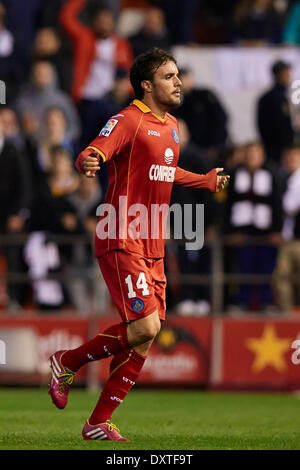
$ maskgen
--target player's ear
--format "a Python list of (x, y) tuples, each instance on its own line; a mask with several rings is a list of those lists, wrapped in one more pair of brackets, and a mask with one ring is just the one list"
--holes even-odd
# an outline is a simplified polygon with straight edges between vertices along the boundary
[(145, 93), (151, 93), (152, 91), (152, 85), (151, 81), (147, 80), (143, 80), (141, 83), (141, 85)]

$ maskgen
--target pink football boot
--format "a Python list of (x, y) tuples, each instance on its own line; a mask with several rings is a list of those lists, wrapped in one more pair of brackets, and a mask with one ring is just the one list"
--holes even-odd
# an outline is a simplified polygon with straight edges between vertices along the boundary
[(69, 391), (74, 379), (76, 373), (63, 366), (61, 359), (63, 354), (66, 350), (60, 350), (50, 356), (50, 366), (52, 373), (52, 377), (50, 383), (49, 395), (50, 395), (54, 404), (60, 409), (64, 409), (67, 404)]
[(93, 425), (89, 424), (88, 419), (82, 431), (82, 435), (84, 440), (104, 440), (121, 441), (125, 441), (129, 442), (131, 441), (121, 436), (118, 428), (108, 420), (104, 423)]

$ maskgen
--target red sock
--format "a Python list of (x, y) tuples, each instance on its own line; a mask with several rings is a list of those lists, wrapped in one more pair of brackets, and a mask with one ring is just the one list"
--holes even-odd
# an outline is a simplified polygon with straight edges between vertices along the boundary
[(108, 357), (112, 355), (119, 354), (122, 350), (130, 348), (127, 341), (127, 323), (121, 323), (112, 326), (92, 339), (75, 349), (67, 351), (63, 354), (62, 361), (63, 365), (76, 373), (82, 365), (92, 361)]
[(132, 349), (130, 349), (115, 356), (111, 362), (110, 369), (111, 373), (105, 384), (97, 404), (89, 420), (89, 424), (98, 424), (110, 419), (113, 412), (125, 398), (137, 379), (146, 358), (145, 356), (141, 356)]

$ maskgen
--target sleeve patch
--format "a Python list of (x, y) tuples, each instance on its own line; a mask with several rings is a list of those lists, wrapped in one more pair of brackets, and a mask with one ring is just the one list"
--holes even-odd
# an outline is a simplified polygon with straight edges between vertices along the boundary
[(99, 136), (103, 136), (108, 137), (111, 133), (116, 125), (117, 125), (118, 121), (117, 119), (109, 119), (108, 121), (102, 129), (99, 134)]

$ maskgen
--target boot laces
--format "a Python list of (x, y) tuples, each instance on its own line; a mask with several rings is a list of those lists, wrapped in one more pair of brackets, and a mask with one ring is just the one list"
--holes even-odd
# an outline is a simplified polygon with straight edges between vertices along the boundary
[(60, 384), (60, 386), (59, 388), (61, 393), (63, 393), (65, 391), (66, 387), (70, 387), (72, 384), (76, 373), (66, 368), (65, 367), (65, 372), (61, 374), (60, 373), (60, 378), (63, 379)]
[(106, 423), (108, 426), (108, 430), (111, 431), (114, 429), (119, 433), (120, 433), (120, 431), (117, 427), (117, 426), (112, 423), (108, 420), (107, 419)]

